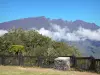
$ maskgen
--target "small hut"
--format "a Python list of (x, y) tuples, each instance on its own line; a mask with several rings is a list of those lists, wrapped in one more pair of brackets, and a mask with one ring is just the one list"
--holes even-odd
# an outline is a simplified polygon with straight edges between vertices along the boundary
[(54, 63), (55, 63), (55, 67), (53, 68), (60, 70), (70, 70), (70, 57), (57, 57), (59, 58), (55, 58)]

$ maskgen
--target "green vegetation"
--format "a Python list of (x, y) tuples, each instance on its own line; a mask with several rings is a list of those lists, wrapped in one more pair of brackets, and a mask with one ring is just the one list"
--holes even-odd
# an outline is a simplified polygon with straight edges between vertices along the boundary
[(35, 68), (37, 67), (31, 68), (33, 67), (29, 68), (31, 67), (25, 67), (11, 66), (0, 66), (0, 75), (99, 75), (99, 74), (87, 72), (71, 71), (58, 71), (53, 69), (43, 68), (37, 68), (39, 67)]
[(45, 56), (43, 57), (52, 56), (65, 56), (75, 54), (75, 55), (79, 55), (79, 54), (78, 50), (73, 47), (69, 46), (65, 43), (63, 42), (59, 42), (55, 41), (48, 37), (44, 36), (40, 34), (36, 31), (35, 30), (31, 30), (15, 29), (11, 29), (10, 31), (3, 36), (0, 37), (0, 55), (10, 55), (8, 54), (12, 55), (11, 54), (13, 55), (19, 52), (22, 52), (23, 55), (35, 56), (39, 57), (37, 56)]
[(24, 50), (24, 46), (20, 45), (11, 45), (9, 48), (9, 52), (11, 52), (18, 55), (18, 54), (23, 52)]

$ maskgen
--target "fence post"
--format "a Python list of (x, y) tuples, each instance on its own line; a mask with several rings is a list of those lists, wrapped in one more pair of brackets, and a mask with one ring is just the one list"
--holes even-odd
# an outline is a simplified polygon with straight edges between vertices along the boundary
[(18, 65), (21, 66), (23, 65), (23, 57), (21, 52), (20, 51), (18, 57), (19, 61), (18, 59), (19, 63)]
[(72, 67), (76, 67), (77, 63), (77, 61), (75, 55), (73, 55), (72, 58)]
[(40, 64), (40, 57), (37, 57), (37, 65), (39, 68)]
[(4, 64), (5, 62), (4, 56), (1, 56), (1, 64), (4, 65), (6, 64)]
[(96, 67), (95, 69), (96, 63), (95, 58), (92, 56), (90, 56), (90, 70), (95, 71)]

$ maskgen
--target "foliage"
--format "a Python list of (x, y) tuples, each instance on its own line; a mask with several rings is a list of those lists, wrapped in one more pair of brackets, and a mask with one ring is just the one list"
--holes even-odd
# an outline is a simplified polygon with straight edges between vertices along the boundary
[(17, 52), (18, 52), (22, 51), (24, 54), (25, 55), (35, 56), (39, 57), (42, 56), (46, 57), (53, 56), (64, 56), (71, 55), (76, 54), (74, 55), (79, 55), (79, 53), (77, 49), (71, 46), (70, 46), (63, 42), (59, 42), (55, 41), (48, 37), (42, 35), (37, 32), (38, 31), (32, 30), (24, 30), (20, 28), (18, 29), (13, 29), (9, 30), (9, 32), (5, 34), (6, 35), (0, 37), (0, 54), (5, 54), (3, 55), (11, 54), (9, 53), (13, 52), (13, 54)]
[(17, 53), (22, 52), (20, 53), (24, 52), (24, 46), (20, 45), (11, 45), (9, 48), (9, 52)]

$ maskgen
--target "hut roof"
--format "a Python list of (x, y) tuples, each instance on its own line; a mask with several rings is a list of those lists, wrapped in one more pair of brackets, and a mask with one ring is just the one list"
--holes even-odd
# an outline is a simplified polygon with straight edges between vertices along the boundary
[(70, 57), (59, 57), (54, 60), (61, 60), (65, 61), (70, 59)]

